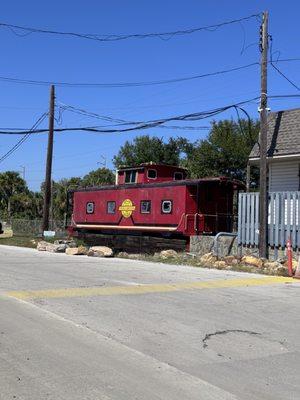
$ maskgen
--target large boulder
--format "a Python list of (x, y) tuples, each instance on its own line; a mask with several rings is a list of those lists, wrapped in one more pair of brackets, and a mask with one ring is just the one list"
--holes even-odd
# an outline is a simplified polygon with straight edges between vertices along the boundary
[(104, 253), (100, 251), (95, 251), (91, 249), (89, 249), (87, 253), (87, 256), (92, 257), (104, 257)]
[(277, 268), (282, 266), (282, 264), (280, 262), (276, 261), (268, 261), (264, 263), (264, 268), (266, 268), (270, 270), (273, 270)]
[(139, 253), (129, 253), (127, 256), (127, 258), (134, 260), (139, 260), (143, 258), (143, 255)]
[(284, 255), (276, 260), (278, 261), (276, 262), (280, 262), (278, 263), (285, 264), (283, 263), (287, 262), (287, 257), (288, 256)]
[(209, 252), (211, 253), (207, 253), (201, 256), (199, 260), (200, 264), (209, 265), (211, 265), (217, 261), (217, 257), (213, 255), (213, 253)]
[(55, 240), (54, 243), (56, 245), (66, 245), (66, 249), (67, 247), (71, 247), (73, 248), (77, 247), (77, 245), (75, 241), (74, 240), (64, 239), (58, 239), (60, 240)]
[(48, 251), (56, 253), (64, 253), (66, 251), (67, 247), (67, 245), (65, 244), (53, 244), (53, 245), (47, 248), (47, 252)]
[(104, 257), (112, 257), (113, 255), (113, 251), (110, 247), (104, 246), (92, 246), (91, 248), (90, 246), (89, 252), (94, 253), (93, 256)]
[(48, 243), (49, 242), (43, 241), (39, 241), (37, 244), (37, 250), (40, 251), (46, 251), (46, 250)]
[(286, 276), (287, 274), (287, 267), (286, 267), (279, 262), (277, 261), (268, 261), (264, 263), (264, 267), (263, 272), (264, 272), (270, 275), (281, 275)]
[(122, 251), (118, 253), (118, 257), (123, 258), (127, 258), (129, 255), (127, 252), (123, 251)]
[(223, 259), (224, 262), (228, 265), (237, 265), (239, 262), (237, 258), (235, 256), (229, 255), (230, 256), (225, 256)]
[(243, 258), (242, 256), (241, 263), (243, 263), (252, 266), (256, 267), (257, 268), (262, 268), (263, 266), (263, 260), (262, 260), (259, 258), (252, 256), (244, 256)]
[(160, 257), (164, 259), (177, 257), (178, 255), (178, 254), (175, 250), (171, 249), (167, 249), (169, 250), (162, 250), (160, 253)]
[(40, 251), (46, 251), (56, 253), (62, 253), (66, 251), (67, 245), (65, 244), (58, 244), (52, 243), (45, 241), (39, 241), (37, 245), (37, 250)]
[(86, 255), (88, 251), (88, 249), (84, 246), (80, 246), (78, 247), (70, 247), (66, 249), (65, 253), (68, 255)]
[(219, 261), (214, 262), (213, 267), (219, 269), (225, 269), (227, 266), (226, 262), (221, 260)]

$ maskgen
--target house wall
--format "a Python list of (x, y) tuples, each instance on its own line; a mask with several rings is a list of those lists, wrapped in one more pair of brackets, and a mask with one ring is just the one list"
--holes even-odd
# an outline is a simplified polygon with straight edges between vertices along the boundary
[(280, 191), (299, 191), (299, 171), (300, 161), (298, 160), (283, 161), (277, 160), (273, 160), (269, 165), (269, 192)]

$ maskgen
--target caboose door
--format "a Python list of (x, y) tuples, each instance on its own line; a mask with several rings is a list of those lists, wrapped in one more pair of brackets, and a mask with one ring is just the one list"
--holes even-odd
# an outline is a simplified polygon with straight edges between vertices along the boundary
[(203, 220), (202, 232), (209, 234), (217, 232), (218, 218), (217, 219), (218, 212), (217, 208), (218, 202), (218, 187), (215, 182), (206, 182), (201, 184), (201, 193), (199, 197), (199, 212), (202, 216)]

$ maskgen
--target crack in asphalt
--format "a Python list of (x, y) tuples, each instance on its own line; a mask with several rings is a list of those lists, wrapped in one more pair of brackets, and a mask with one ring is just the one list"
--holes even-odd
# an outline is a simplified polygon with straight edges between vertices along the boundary
[(218, 331), (214, 331), (216, 332), (206, 334), (204, 338), (202, 339), (203, 347), (203, 348), (207, 348), (208, 346), (207, 341), (211, 339), (211, 337), (219, 335), (225, 335), (229, 333), (245, 333), (251, 335), (260, 335), (260, 333), (252, 331), (239, 329), (227, 329), (229, 330)]

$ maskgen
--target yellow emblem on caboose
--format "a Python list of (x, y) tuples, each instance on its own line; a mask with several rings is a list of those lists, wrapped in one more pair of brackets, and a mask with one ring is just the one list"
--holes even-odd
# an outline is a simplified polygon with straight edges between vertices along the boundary
[(136, 208), (130, 199), (125, 199), (119, 207), (119, 211), (121, 211), (123, 217), (125, 218), (129, 218), (132, 214), (132, 213)]

